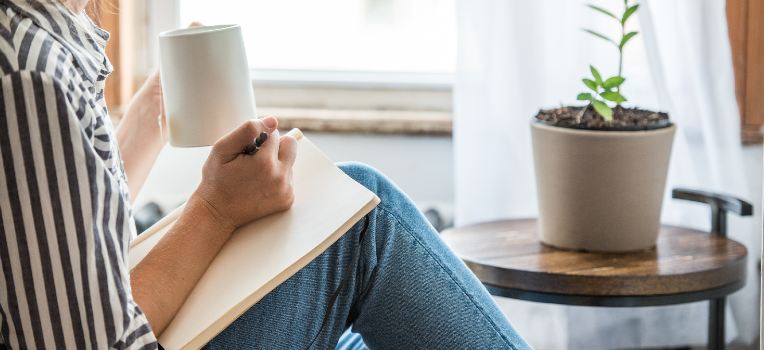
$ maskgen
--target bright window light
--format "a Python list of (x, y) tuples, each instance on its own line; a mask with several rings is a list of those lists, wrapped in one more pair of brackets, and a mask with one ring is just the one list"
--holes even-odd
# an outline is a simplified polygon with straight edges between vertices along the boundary
[(257, 69), (362, 72), (402, 72), (447, 74), (453, 72), (455, 64), (455, 27), (454, 0), (255, 0), (247, 1), (217, 0), (213, 2), (206, 0), (179, 0), (181, 24), (199, 21), (205, 24), (221, 24), (236, 23), (242, 26), (251, 67)]

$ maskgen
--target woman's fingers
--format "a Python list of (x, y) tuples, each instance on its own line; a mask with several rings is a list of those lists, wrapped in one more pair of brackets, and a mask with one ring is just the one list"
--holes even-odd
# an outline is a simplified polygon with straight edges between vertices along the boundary
[(279, 149), (278, 158), (281, 163), (291, 168), (296, 160), (297, 152), (297, 141), (293, 136), (286, 135), (279, 140), (280, 145)]
[(259, 157), (262, 152), (264, 156), (267, 154), (270, 159), (275, 163), (277, 159), (279, 150), (279, 141), (280, 135), (278, 129), (273, 129), (269, 134), (266, 142), (260, 147), (260, 150), (257, 154)]
[(269, 155), (273, 160), (277, 159), (278, 154), (279, 150), (279, 141), (278, 122), (277, 118), (272, 116), (268, 116), (261, 119), (264, 125), (271, 131), (268, 136), (268, 140), (263, 144), (260, 151)]
[(268, 116), (263, 118), (262, 117), (262, 121), (265, 126), (271, 130), (274, 130), (278, 128), (278, 119), (272, 116)]
[[(263, 132), (269, 133), (273, 130), (269, 128), (260, 120), (254, 119), (246, 122), (224, 136), (213, 145), (212, 152), (219, 156), (225, 163), (235, 158)], [(274, 143), (269, 140), (265, 142), (264, 146), (270, 143)]]

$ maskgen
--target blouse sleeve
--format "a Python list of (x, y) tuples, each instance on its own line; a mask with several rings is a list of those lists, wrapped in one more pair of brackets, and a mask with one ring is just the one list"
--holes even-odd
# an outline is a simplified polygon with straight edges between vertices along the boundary
[(132, 298), (127, 260), (130, 220), (127, 199), (120, 193), (118, 181), (105, 165), (93, 144), (99, 140), (91, 138), (84, 126), (92, 115), (88, 99), (71, 84), (64, 84), (51, 76), (36, 72), (22, 71), (0, 77), (0, 223), (0, 342), (12, 348), (95, 348), (156, 348), (156, 339), (145, 316)]

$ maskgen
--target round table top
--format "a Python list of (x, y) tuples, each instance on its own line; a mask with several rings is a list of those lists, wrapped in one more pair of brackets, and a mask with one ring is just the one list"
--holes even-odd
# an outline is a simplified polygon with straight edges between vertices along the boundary
[(747, 249), (741, 244), (731, 239), (695, 230), (670, 226), (662, 226), (656, 248), (630, 253), (599, 253), (563, 250), (544, 245), (538, 241), (536, 219), (497, 221), (451, 229), (443, 232), (442, 236), (448, 245), (488, 287), (518, 291), (599, 297), (645, 297), (692, 293), (723, 288), (725, 295), (743, 286), (745, 277)]

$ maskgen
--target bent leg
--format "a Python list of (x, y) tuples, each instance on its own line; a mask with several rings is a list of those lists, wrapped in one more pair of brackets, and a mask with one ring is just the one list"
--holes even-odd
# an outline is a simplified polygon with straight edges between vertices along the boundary
[(376, 170), (358, 163), (342, 163), (340, 169), (381, 197), (381, 203), (328, 250), (250, 309), (209, 344), (208, 348), (253, 348), (324, 349), (333, 348), (343, 331), (352, 324), (354, 331), (360, 333), (371, 348), (461, 348), (526, 349), (530, 348), (512, 328), (483, 286), (458, 258), (453, 255), (412, 202), (394, 185)]
[(377, 194), (383, 200), (370, 218), (369, 237), (374, 243), (362, 246), (365, 266), (361, 278), (362, 289), (354, 305), (352, 317), (353, 330), (361, 334), (370, 348), (383, 348), (526, 349), (530, 348), (512, 328), (482, 284), (450, 250), (408, 197), (375, 169), (352, 163), (339, 166), (349, 175)]

